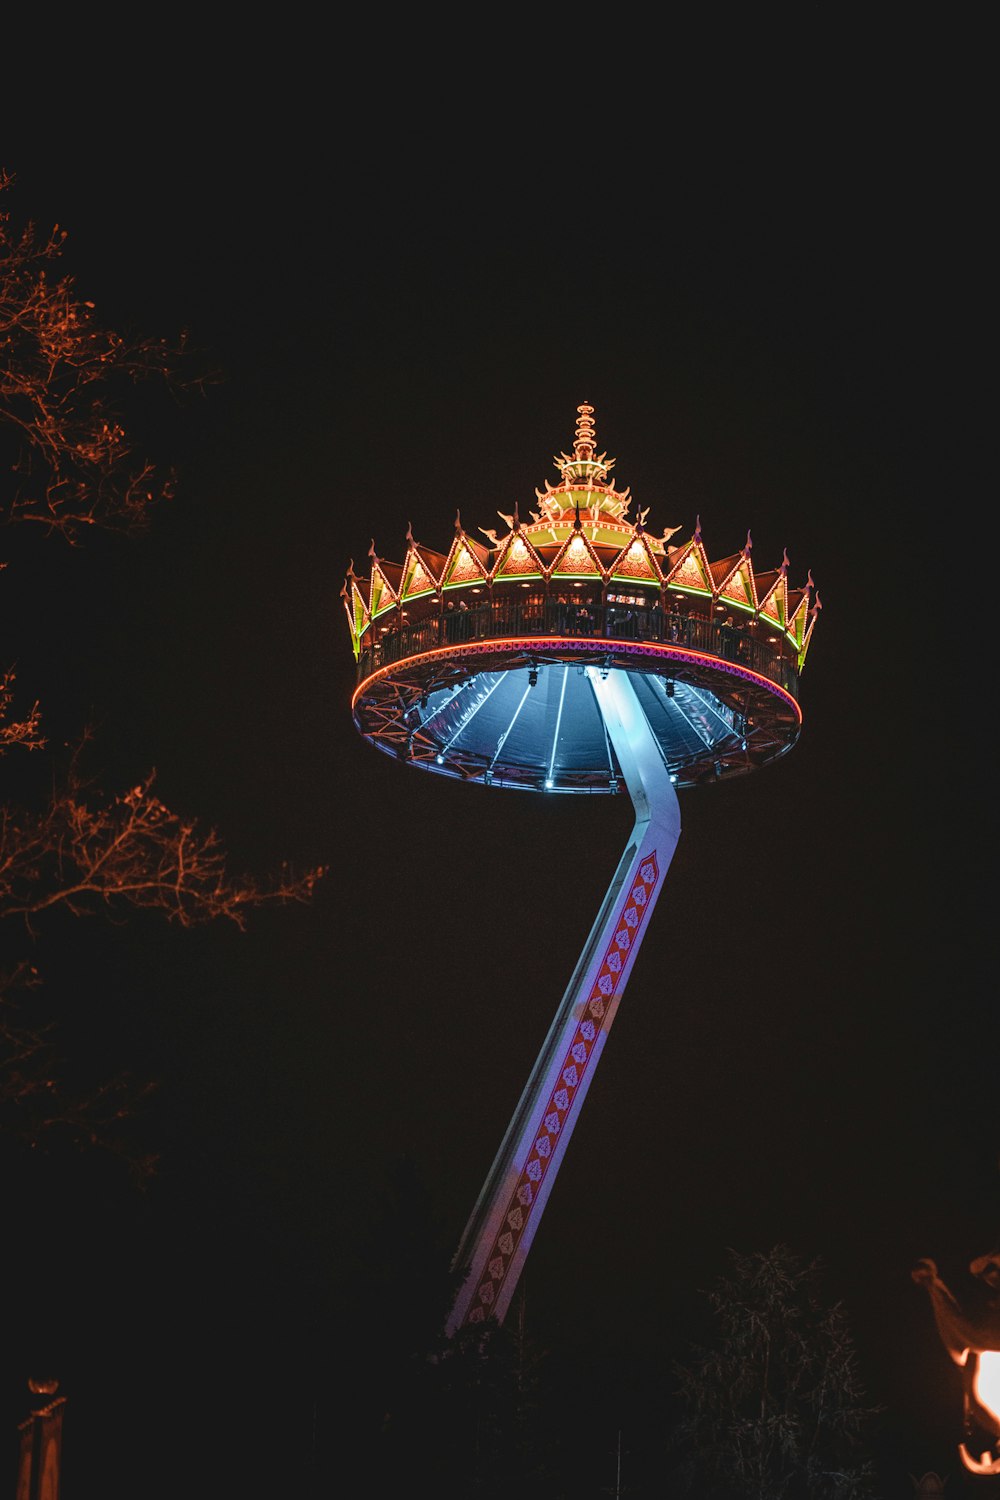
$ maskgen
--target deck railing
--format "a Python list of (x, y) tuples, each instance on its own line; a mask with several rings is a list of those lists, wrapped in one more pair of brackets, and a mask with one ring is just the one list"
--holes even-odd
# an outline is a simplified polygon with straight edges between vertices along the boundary
[(593, 637), (598, 640), (676, 644), (743, 665), (777, 683), (797, 698), (798, 674), (790, 643), (759, 638), (751, 629), (732, 626), (694, 614), (680, 616), (654, 609), (630, 609), (621, 605), (577, 604), (548, 599), (523, 602), (496, 598), (464, 608), (446, 608), (420, 621), (399, 625), (393, 622), (369, 643), (363, 641), (358, 664), (359, 682), (381, 668), (404, 658), (441, 647), (515, 636)]

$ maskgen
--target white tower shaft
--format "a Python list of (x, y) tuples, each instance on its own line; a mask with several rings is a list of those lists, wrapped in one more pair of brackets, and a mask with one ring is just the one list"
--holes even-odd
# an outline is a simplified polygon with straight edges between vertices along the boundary
[(599, 913), (458, 1247), (453, 1266), (466, 1272), (447, 1323), (448, 1334), (488, 1318), (503, 1321), (617, 1010), (680, 834), (680, 813), (676, 792), (626, 671), (586, 669), (635, 810), (635, 825)]

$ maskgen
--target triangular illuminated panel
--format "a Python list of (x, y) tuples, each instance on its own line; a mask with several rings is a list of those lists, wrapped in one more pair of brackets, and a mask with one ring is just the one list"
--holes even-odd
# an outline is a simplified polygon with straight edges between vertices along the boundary
[(347, 581), (340, 591), (343, 600), (351, 637), (353, 653), (357, 660), (360, 653), (359, 636), (355, 624), (351, 601), (348, 595)]
[(699, 529), (689, 543), (681, 549), (666, 578), (667, 584), (711, 596), (713, 591), (712, 580), (708, 558), (701, 540)]
[(365, 578), (357, 578), (351, 572), (350, 577), (350, 593), (351, 609), (355, 634), (359, 640), (368, 628), (371, 622), (371, 617), (367, 603), (367, 596), (369, 589), (369, 580)]
[(502, 551), (493, 571), (493, 579), (514, 578), (528, 578), (543, 577), (544, 567), (539, 555), (531, 544), (518, 530), (509, 534), (502, 545)]
[[(445, 562), (445, 558), (419, 546), (411, 541), (404, 563), (399, 598), (401, 603), (436, 590), (438, 578)], [(438, 565), (436, 574), (431, 571), (432, 559), (437, 559)]]
[(809, 645), (816, 621), (817, 615), (821, 607), (818, 594), (816, 601), (809, 613), (808, 621), (803, 638), (798, 650), (797, 659), (797, 670), (801, 673), (804, 665)]
[(369, 594), (370, 598), (370, 612), (372, 619), (377, 611), (378, 602), (384, 591), (384, 580), (373, 560)]
[(809, 616), (810, 596), (812, 587), (811, 576), (810, 581), (802, 590), (791, 591), (789, 599), (790, 616), (786, 628), (786, 633), (799, 650), (802, 645)]
[(442, 584), (445, 588), (466, 584), (486, 581), (488, 576), (487, 571), (477, 555), (477, 550), (463, 531), (457, 531), (442, 574)]
[(721, 564), (713, 564), (713, 573), (716, 578), (716, 587), (719, 598), (740, 608), (751, 611), (757, 608), (757, 595), (751, 566), (745, 551), (736, 555), (735, 559), (726, 560), (733, 565), (724, 570)]
[(762, 575), (756, 579), (759, 599), (758, 611), (761, 619), (773, 625), (779, 630), (783, 630), (787, 614), (787, 588), (785, 567)]
[(609, 568), (609, 578), (624, 582), (649, 582), (659, 585), (662, 581), (663, 576), (650, 546), (644, 534), (638, 532), (631, 542), (625, 546)]
[(581, 531), (574, 530), (557, 555), (553, 563), (550, 577), (604, 577), (604, 570), (598, 557), (592, 546)]
[(371, 579), (369, 608), (372, 619), (397, 603), (396, 588), (389, 575), (390, 571), (396, 574), (395, 582), (398, 586), (400, 571), (398, 565), (382, 564), (371, 551)]

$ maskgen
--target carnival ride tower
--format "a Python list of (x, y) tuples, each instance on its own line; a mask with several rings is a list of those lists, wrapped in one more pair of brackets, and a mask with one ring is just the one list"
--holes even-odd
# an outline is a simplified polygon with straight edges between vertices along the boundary
[(698, 524), (686, 544), (670, 544), (680, 527), (647, 532), (645, 509), (630, 521), (631, 496), (609, 477), (615, 461), (597, 451), (593, 406), (579, 405), (573, 450), (554, 459), (560, 482), (536, 491), (529, 521), (497, 511), (507, 529), (478, 528), (488, 545), (467, 534), (458, 513), (449, 550), (434, 552), (409, 535), (402, 565), (381, 559), (372, 544), (367, 578), (350, 568), (342, 591), (358, 667), (352, 710), (356, 728), (375, 747), (414, 767), (497, 789), (588, 795), (629, 793), (636, 819), (610, 886), (461, 1239), (453, 1267), (464, 1274), (447, 1325), (448, 1334), (490, 1318), (502, 1323), (622, 997), (681, 831), (677, 790), (727, 780), (770, 764), (792, 749), (802, 729), (797, 687), (821, 604), (810, 575), (802, 588), (789, 588), (787, 552), (778, 568), (759, 574), (752, 565), (750, 535), (738, 553), (710, 562)]

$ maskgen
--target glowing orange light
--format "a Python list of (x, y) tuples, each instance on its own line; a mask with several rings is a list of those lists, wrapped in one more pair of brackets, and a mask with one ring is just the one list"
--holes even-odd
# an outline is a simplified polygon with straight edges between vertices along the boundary
[(974, 1379), (974, 1394), (981, 1405), (1000, 1423), (1000, 1351), (982, 1351), (979, 1356), (977, 1369)]

